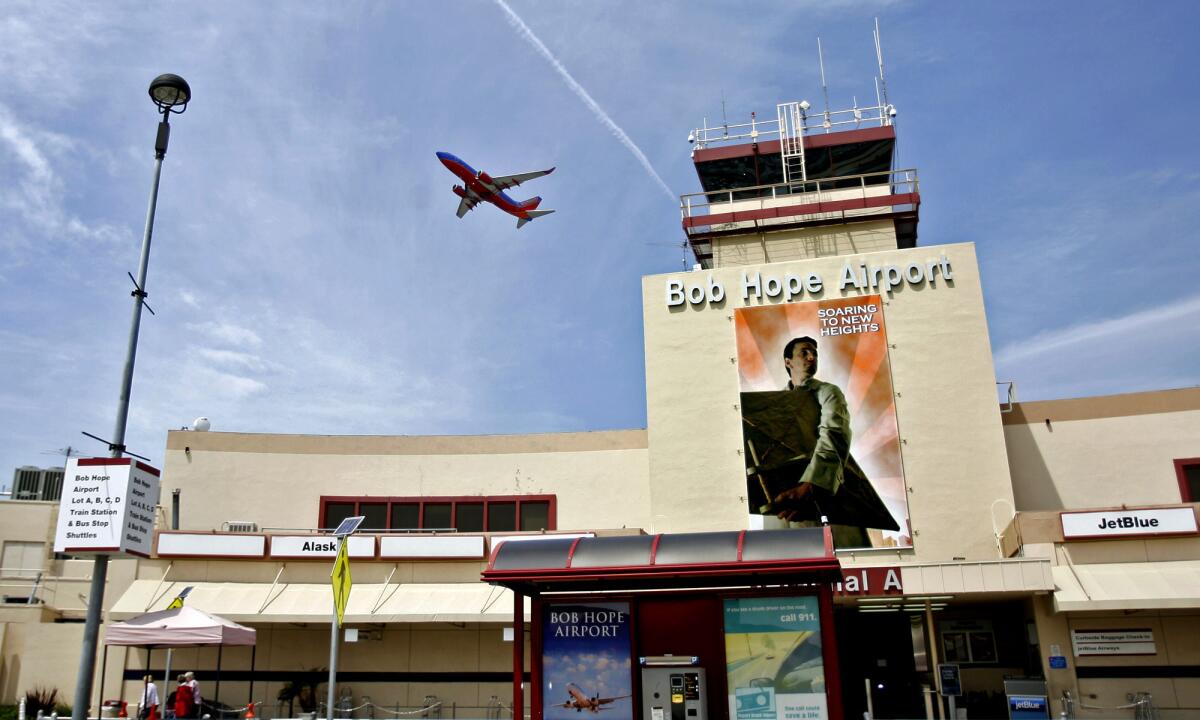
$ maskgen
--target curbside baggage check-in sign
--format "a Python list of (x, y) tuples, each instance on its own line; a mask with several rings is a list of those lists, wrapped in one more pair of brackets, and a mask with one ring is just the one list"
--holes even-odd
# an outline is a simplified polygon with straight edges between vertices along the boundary
[(124, 553), (145, 557), (151, 556), (156, 510), (159, 498), (159, 470), (132, 458), (76, 458), (68, 461), (65, 470), (55, 542), (55, 552), (78, 554), (98, 553), (109, 554)]

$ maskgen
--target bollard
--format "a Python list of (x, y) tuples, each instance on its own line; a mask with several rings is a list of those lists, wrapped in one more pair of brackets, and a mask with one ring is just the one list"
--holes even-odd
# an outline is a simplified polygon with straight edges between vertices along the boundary
[(17, 716), (18, 720), (26, 720), (26, 701), (24, 697), (22, 697), (19, 702), (18, 707), (18, 714)]

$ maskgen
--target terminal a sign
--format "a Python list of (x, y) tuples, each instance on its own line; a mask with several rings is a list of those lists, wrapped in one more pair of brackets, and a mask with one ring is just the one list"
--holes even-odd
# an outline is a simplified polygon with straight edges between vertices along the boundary
[(870, 567), (864, 568), (842, 567), (843, 580), (834, 584), (834, 595), (839, 596), (869, 596), (902, 595), (903, 591), (900, 568), (895, 566), (889, 567)]
[(55, 552), (76, 554), (95, 553), (125, 553), (146, 557), (150, 557), (159, 493), (159, 470), (130, 458), (76, 458), (68, 461), (66, 466), (55, 538)]

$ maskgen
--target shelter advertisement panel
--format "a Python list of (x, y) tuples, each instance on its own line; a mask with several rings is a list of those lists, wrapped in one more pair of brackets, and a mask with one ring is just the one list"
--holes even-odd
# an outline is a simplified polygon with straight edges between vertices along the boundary
[(748, 507), (752, 528), (814, 527), (827, 517), (837, 548), (902, 547), (912, 546), (882, 298), (877, 295), (735, 309), (734, 317), (739, 368)]
[(729, 714), (730, 720), (825, 720), (828, 716), (818, 600), (812, 596), (797, 597), (733, 598), (724, 600), (724, 625), (727, 672)]
[(546, 605), (542, 623), (542, 645), (543, 719), (548, 720), (577, 719), (582, 711), (596, 713), (603, 709), (607, 720), (633, 720), (630, 609), (628, 602), (564, 604)]

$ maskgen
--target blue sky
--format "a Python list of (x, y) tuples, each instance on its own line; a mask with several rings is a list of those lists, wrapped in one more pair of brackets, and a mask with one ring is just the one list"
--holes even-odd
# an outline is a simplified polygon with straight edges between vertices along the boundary
[[(187, 77), (196, 101), (176, 119), (164, 167), (147, 290), (157, 316), (144, 315), (127, 443), (160, 464), (167, 432), (206, 414), (216, 430), (344, 434), (509, 433), (643, 427), (645, 412), (640, 276), (682, 268), (676, 195), (698, 190), (685, 139), (690, 128), (720, 118), (723, 95), (731, 123), (771, 114), (776, 102), (820, 98), (815, 38), (822, 37), (833, 106), (873, 97), (872, 18), (881, 18), (891, 100), (897, 105), (900, 163), (921, 172), (921, 244), (977, 242), (999, 379), (1015, 380), (1022, 400), (1189, 386), (1200, 380), (1200, 270), (1195, 237), (1200, 221), (1200, 157), (1191, 132), (1200, 110), (1194, 76), (1200, 7), (1190, 3), (580, 2), (508, 0), (512, 11), (579, 86), (573, 87), (496, 0), (438, 3), (6, 3), (0, 37), (0, 486), (14, 466), (61, 464), (51, 452), (68, 445), (104, 455), (80, 430), (111, 437), (131, 309), (127, 271), (135, 272), (152, 170), (156, 115), (145, 88), (162, 71)], [(516, 198), (537, 194), (558, 213), (516, 231), (512, 219), (486, 206), (457, 221), (451, 177), (433, 155), (445, 149), (496, 175), (557, 166), (555, 174), (514, 191)]]

